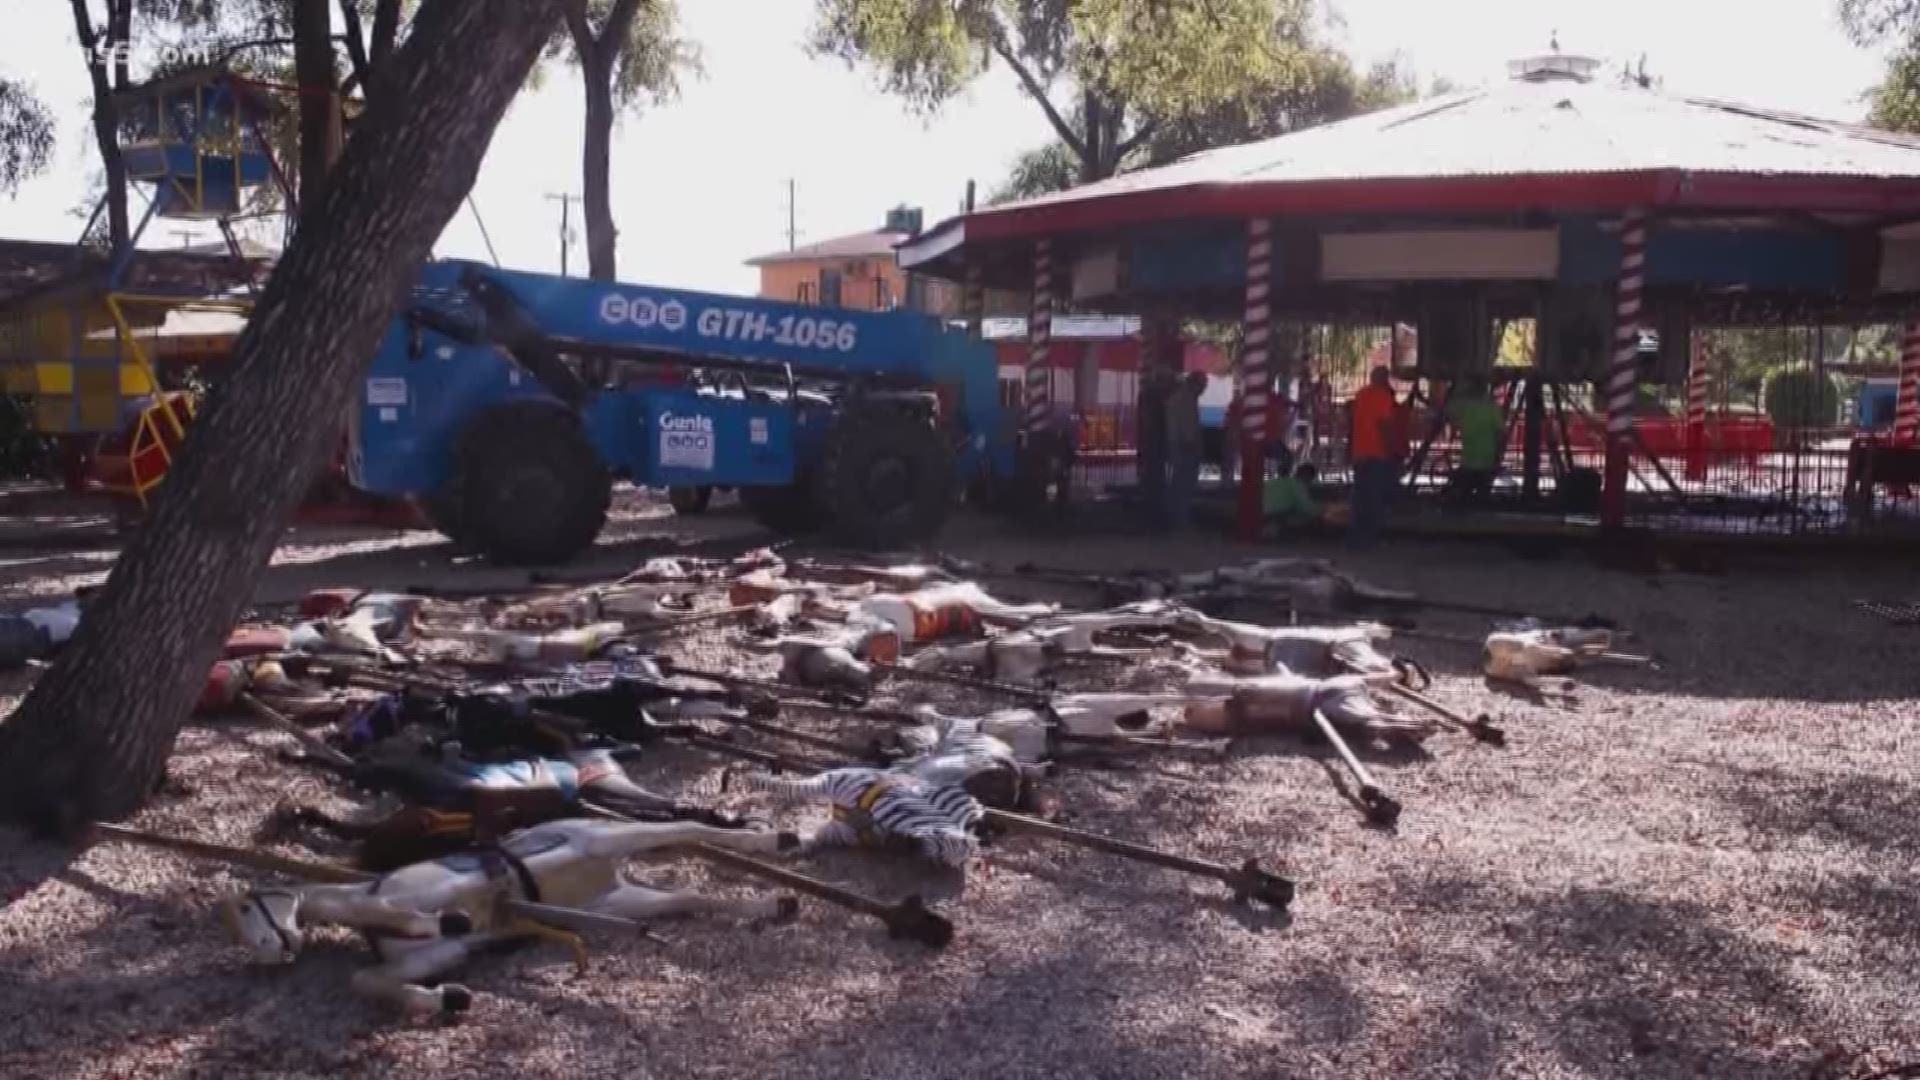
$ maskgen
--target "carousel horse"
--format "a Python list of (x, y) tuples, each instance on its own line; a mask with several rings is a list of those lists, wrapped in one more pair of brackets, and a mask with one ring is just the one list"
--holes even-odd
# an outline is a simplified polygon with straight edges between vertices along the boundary
[(787, 850), (795, 844), (793, 834), (719, 829), (694, 823), (630, 823), (564, 819), (516, 832), (495, 845), (407, 866), (364, 883), (313, 885), (290, 889), (259, 889), (223, 903), (222, 914), (229, 936), (261, 963), (290, 963), (297, 956), (312, 925), (340, 925), (365, 932), (380, 963), (353, 975), (354, 991), (414, 1014), (459, 1013), (471, 1007), (472, 991), (457, 982), (434, 982), (486, 947), (527, 937), (565, 941), (583, 958), (578, 938), (527, 912), (541, 906), (629, 921), (696, 913), (720, 913), (748, 919), (790, 917), (798, 905), (793, 897), (739, 900), (652, 889), (625, 879), (621, 864), (633, 855), (672, 845), (703, 843), (744, 853), (764, 854)]
[(1380, 653), (1376, 645), (1392, 636), (1388, 627), (1373, 622), (1344, 627), (1273, 627), (1214, 618), (1187, 610), (1177, 624), (1184, 631), (1225, 640), (1230, 650), (1223, 663), (1232, 674), (1257, 675), (1276, 670), (1331, 675), (1358, 668), (1369, 673), (1396, 671), (1394, 660)]
[(1384, 706), (1372, 697), (1370, 690), (1395, 682), (1398, 676), (1392, 671), (1314, 678), (1280, 671), (1254, 676), (1237, 677), (1209, 671), (1193, 671), (1184, 688), (1190, 702), (1181, 720), (1184, 727), (1215, 736), (1279, 733), (1317, 735), (1316, 711), (1336, 727), (1355, 735), (1423, 740), (1436, 730), (1432, 723)]
[(1536, 626), (1525, 626), (1513, 629), (1497, 630), (1487, 636), (1482, 658), (1485, 674), (1492, 679), (1520, 684), (1543, 696), (1564, 697), (1571, 696), (1578, 685), (1568, 676), (1583, 660), (1596, 658), (1611, 651), (1614, 644), (1614, 632), (1603, 628), (1547, 628)]

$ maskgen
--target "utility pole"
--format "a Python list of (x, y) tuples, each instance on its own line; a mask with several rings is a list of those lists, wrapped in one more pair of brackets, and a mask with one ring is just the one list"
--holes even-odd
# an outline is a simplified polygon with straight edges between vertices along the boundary
[(795, 179), (789, 177), (788, 184), (788, 217), (787, 236), (789, 251), (794, 250), (797, 245), (797, 183)]
[(549, 193), (544, 197), (550, 201), (558, 201), (562, 208), (560, 222), (559, 242), (560, 246), (560, 273), (563, 277), (568, 276), (568, 250), (571, 237), (570, 224), (570, 208), (572, 203), (579, 200), (579, 196), (563, 193)]

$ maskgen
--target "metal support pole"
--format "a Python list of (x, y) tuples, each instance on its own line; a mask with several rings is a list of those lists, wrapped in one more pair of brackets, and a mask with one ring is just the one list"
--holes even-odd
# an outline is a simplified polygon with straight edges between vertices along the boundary
[(1523, 499), (1529, 503), (1536, 501), (1540, 494), (1541, 459), (1545, 430), (1544, 420), (1545, 410), (1543, 379), (1537, 369), (1523, 379), (1524, 414)]
[(1273, 255), (1270, 219), (1254, 218), (1248, 224), (1243, 344), (1240, 359), (1239, 383), (1241, 399), (1240, 461), (1242, 465), (1237, 501), (1236, 534), (1241, 540), (1257, 540), (1261, 530), (1265, 468), (1266, 420), (1271, 389), (1269, 366), (1272, 327), (1271, 278)]
[(1709, 381), (1708, 358), (1704, 333), (1695, 327), (1689, 330), (1691, 336), (1687, 385), (1684, 476), (1689, 481), (1704, 481), (1707, 476), (1707, 444), (1706, 431)]
[(1034, 437), (1047, 429), (1051, 421), (1051, 328), (1054, 304), (1054, 274), (1051, 238), (1042, 237), (1036, 241), (1034, 252), (1034, 275), (1028, 332), (1029, 353), (1025, 376), (1025, 398), (1022, 429), (1031, 447)]
[(984, 288), (983, 269), (976, 256), (966, 262), (963, 298), (963, 313), (969, 338), (976, 341), (981, 339), (984, 319)]
[(1602, 525), (1608, 528), (1619, 528), (1625, 523), (1633, 407), (1637, 378), (1637, 356), (1645, 275), (1647, 216), (1642, 208), (1627, 212), (1621, 219), (1621, 264), (1617, 292), (1614, 350), (1605, 385), (1607, 428), (1606, 458), (1602, 499)]
[(1920, 439), (1920, 321), (1908, 323), (1904, 330), (1893, 430), (1894, 441), (1909, 445)]

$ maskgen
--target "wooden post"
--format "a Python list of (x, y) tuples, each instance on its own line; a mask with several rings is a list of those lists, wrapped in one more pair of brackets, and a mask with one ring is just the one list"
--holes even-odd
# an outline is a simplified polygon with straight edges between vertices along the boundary
[(1256, 218), (1249, 221), (1243, 342), (1239, 363), (1238, 381), (1241, 400), (1239, 433), (1223, 433), (1223, 437), (1238, 437), (1241, 472), (1237, 502), (1236, 533), (1241, 540), (1257, 540), (1261, 530), (1265, 465), (1266, 421), (1271, 385), (1269, 366), (1272, 307), (1270, 292), (1273, 256), (1270, 219)]
[(1646, 211), (1637, 208), (1624, 214), (1621, 221), (1621, 265), (1616, 304), (1615, 347), (1605, 386), (1607, 440), (1601, 516), (1603, 527), (1614, 528), (1624, 526), (1634, 399), (1637, 380), (1637, 356), (1644, 285), (1647, 224)]
[(1707, 474), (1707, 413), (1709, 382), (1708, 369), (1708, 356), (1704, 334), (1699, 329), (1691, 329), (1691, 334), (1686, 409), (1685, 446), (1685, 478), (1690, 481), (1704, 481)]
[(1911, 444), (1920, 439), (1920, 322), (1911, 322), (1905, 326), (1899, 373), (1893, 434), (1895, 441), (1904, 444)]

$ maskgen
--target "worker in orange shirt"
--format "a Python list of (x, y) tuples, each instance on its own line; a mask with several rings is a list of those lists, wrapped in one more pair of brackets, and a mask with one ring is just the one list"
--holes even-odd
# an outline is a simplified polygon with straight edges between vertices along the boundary
[(1400, 456), (1403, 451), (1402, 418), (1392, 388), (1388, 369), (1383, 366), (1371, 370), (1369, 384), (1356, 394), (1351, 404), (1350, 458), (1354, 472), (1350, 539), (1358, 546), (1368, 546), (1376, 540), (1385, 522), (1388, 506), (1398, 475)]

